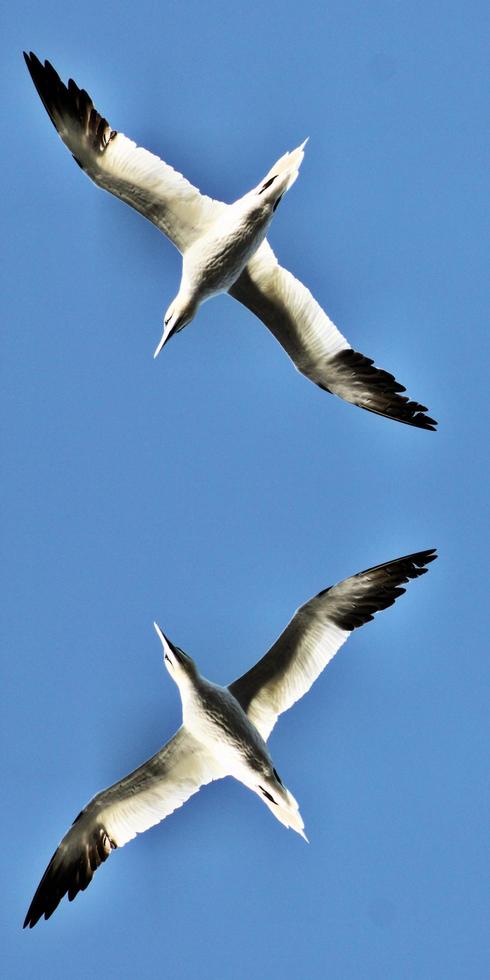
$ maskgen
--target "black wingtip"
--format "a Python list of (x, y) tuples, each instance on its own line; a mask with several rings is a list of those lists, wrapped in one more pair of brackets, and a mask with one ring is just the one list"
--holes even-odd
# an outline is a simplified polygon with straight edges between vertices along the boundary
[[(342, 587), (345, 583), (340, 583), (336, 609), (331, 614), (333, 620), (339, 628), (350, 631), (363, 625), (372, 619), (376, 613), (393, 605), (406, 590), (404, 586), (411, 580), (424, 574), (429, 570), (426, 566), (438, 557), (435, 548), (416, 552), (367, 569), (344, 581), (352, 587), (351, 593), (342, 597)], [(359, 579), (362, 583), (357, 593), (355, 584)]]
[(24, 920), (23, 929), (32, 929), (37, 923), (41, 917), (41, 915), (36, 917), (31, 913), (30, 908)]
[(66, 894), (71, 902), (80, 891), (84, 891), (90, 883), (97, 868), (106, 861), (111, 852), (117, 845), (109, 836), (102, 824), (80, 829), (78, 825), (86, 814), (86, 809), (76, 819), (53, 856), (37, 888), (24, 921), (23, 928), (33, 928), (42, 917), (48, 920), (54, 912)]
[(32, 70), (31, 65), (32, 59), (36, 56), (34, 56), (33, 52), (27, 53), (29, 52), (23, 51), (23, 55), (25, 63), (30, 74), (32, 79)]
[[(372, 359), (351, 348), (340, 350), (329, 362), (330, 376), (326, 390), (370, 412), (410, 426), (436, 432), (437, 421), (427, 414), (427, 407), (402, 394), (406, 389), (388, 372), (376, 367)], [(326, 387), (320, 382), (319, 387)]]
[[(71, 78), (66, 86), (51, 63), (46, 59), (43, 64), (33, 52), (24, 53), (24, 58), (33, 83), (44, 106), (53, 124), (65, 143), (72, 149), (70, 141), (66, 139), (65, 127), (75, 133), (77, 146), (81, 139), (86, 146), (87, 152), (103, 154), (110, 141), (118, 134), (110, 126), (106, 119), (96, 110), (88, 93), (77, 85)], [(79, 159), (75, 156), (76, 162), (83, 167)]]
[(398, 575), (406, 575), (406, 581), (425, 573), (427, 570), (424, 566), (435, 560), (438, 557), (436, 548), (430, 548), (401, 557), (363, 571), (360, 575), (368, 574), (383, 570), (388, 574)]
[[(39, 59), (34, 52), (25, 52), (24, 50), (23, 54), (25, 62), (30, 73), (32, 78), (34, 79), (34, 73), (39, 70), (43, 70), (43, 64)], [(48, 62), (44, 63), (47, 67)]]

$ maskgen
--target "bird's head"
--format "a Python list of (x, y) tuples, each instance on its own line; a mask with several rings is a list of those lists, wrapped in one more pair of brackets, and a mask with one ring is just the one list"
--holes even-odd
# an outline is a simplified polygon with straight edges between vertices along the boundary
[(192, 321), (197, 311), (198, 303), (193, 297), (181, 296), (179, 293), (170, 306), (165, 314), (164, 321), (164, 330), (162, 336), (154, 354), (155, 359), (171, 336), (179, 332)]
[(164, 634), (155, 621), (154, 626), (163, 648), (164, 660), (165, 665), (170, 675), (178, 686), (187, 680), (194, 680), (197, 676), (197, 669), (195, 664), (191, 657), (186, 654), (183, 650), (173, 644)]

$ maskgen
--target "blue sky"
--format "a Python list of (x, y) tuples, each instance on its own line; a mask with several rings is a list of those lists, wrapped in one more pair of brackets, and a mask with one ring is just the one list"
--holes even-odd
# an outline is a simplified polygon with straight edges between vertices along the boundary
[[(2, 11), (2, 72), (4, 125), (3, 262), (3, 533), (4, 761), (2, 950), (9, 979), (48, 978), (274, 978), (487, 977), (489, 968), (487, 534), (488, 502), (488, 159), (488, 5), (428, 2), (212, 3), (72, 4), (19, 2)], [(398, 604), (354, 635), (305, 699), (281, 720), (270, 740), (275, 764), (300, 803), (311, 845), (281, 827), (251, 793), (229, 780), (210, 786), (162, 824), (111, 857), (85, 893), (27, 934), (20, 929), (28, 905), (55, 845), (87, 799), (156, 751), (180, 723), (179, 695), (164, 669), (152, 619), (196, 659), (203, 673), (226, 684), (262, 655), (303, 600), (348, 574), (411, 551), (437, 545), (441, 558)], [(72, 162), (45, 114), (20, 55), (25, 47), (83, 85), (113, 126), (162, 156), (209, 194), (231, 201), (256, 183), (283, 151), (310, 136), (300, 178), (278, 212), (269, 238), (281, 261), (306, 283), (353, 345), (398, 377), (441, 423), (435, 435), (369, 415), (325, 394), (301, 377), (262, 324), (226, 296), (211, 302), (154, 363), (163, 313), (178, 287), (179, 254), (140, 216), (95, 188)]]

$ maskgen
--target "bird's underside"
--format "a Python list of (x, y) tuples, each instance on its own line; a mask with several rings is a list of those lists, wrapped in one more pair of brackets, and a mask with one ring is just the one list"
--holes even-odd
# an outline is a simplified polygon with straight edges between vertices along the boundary
[[(24, 56), (33, 81), (48, 113), (60, 136), (80, 166), (95, 183), (119, 197), (155, 224), (183, 254), (208, 234), (211, 226), (221, 218), (229, 206), (202, 194), (170, 166), (114, 129), (94, 107), (89, 95), (71, 79), (66, 87), (48, 61), (42, 64), (33, 53)], [(434, 430), (437, 422), (428, 415), (425, 406), (403, 394), (405, 388), (389, 373), (374, 366), (373, 360), (354, 350), (301, 282), (280, 266), (270, 246), (265, 240), (229, 289), (229, 294), (248, 308), (266, 325), (289, 355), (299, 371), (326, 391), (369, 411), (418, 428)], [(271, 171), (262, 187), (269, 187)]]
[[(324, 590), (300, 607), (269, 651), (247, 672), (221, 691), (225, 706), (221, 721), (232, 736), (238, 711), (244, 712), (242, 738), (247, 726), (252, 725), (259, 743), (265, 744), (279, 717), (307, 692), (352, 631), (371, 620), (376, 612), (392, 605), (405, 590), (404, 586), (409, 580), (423, 575), (436, 556), (433, 550), (427, 550), (371, 568)], [(204, 785), (225, 775), (222, 764), (210, 748), (183, 726), (158, 753), (132, 773), (99, 794), (83, 809), (61, 841), (42, 878), (27, 913), (24, 926), (33, 927), (42, 916), (49, 919), (65, 894), (71, 900), (89, 885), (94, 873), (113, 851), (168, 816)], [(273, 813), (277, 801), (266, 799), (272, 786), (270, 782), (262, 788), (264, 801)], [(163, 637), (167, 644), (193, 664), (189, 657)], [(226, 710), (226, 689), (230, 700), (230, 710)], [(302, 821), (296, 826), (289, 824), (301, 834)], [(289, 814), (295, 815), (293, 797)], [(217, 737), (222, 739), (222, 724)], [(273, 775), (282, 784), (274, 768)]]

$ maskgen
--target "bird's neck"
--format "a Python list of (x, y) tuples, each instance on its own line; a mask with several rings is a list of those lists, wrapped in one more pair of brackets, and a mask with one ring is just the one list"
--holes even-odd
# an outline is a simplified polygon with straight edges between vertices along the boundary
[(185, 272), (183, 271), (178, 293), (175, 302), (178, 306), (180, 312), (187, 310), (195, 310), (199, 302), (199, 291), (196, 286), (195, 282), (193, 283), (190, 278), (186, 276)]

